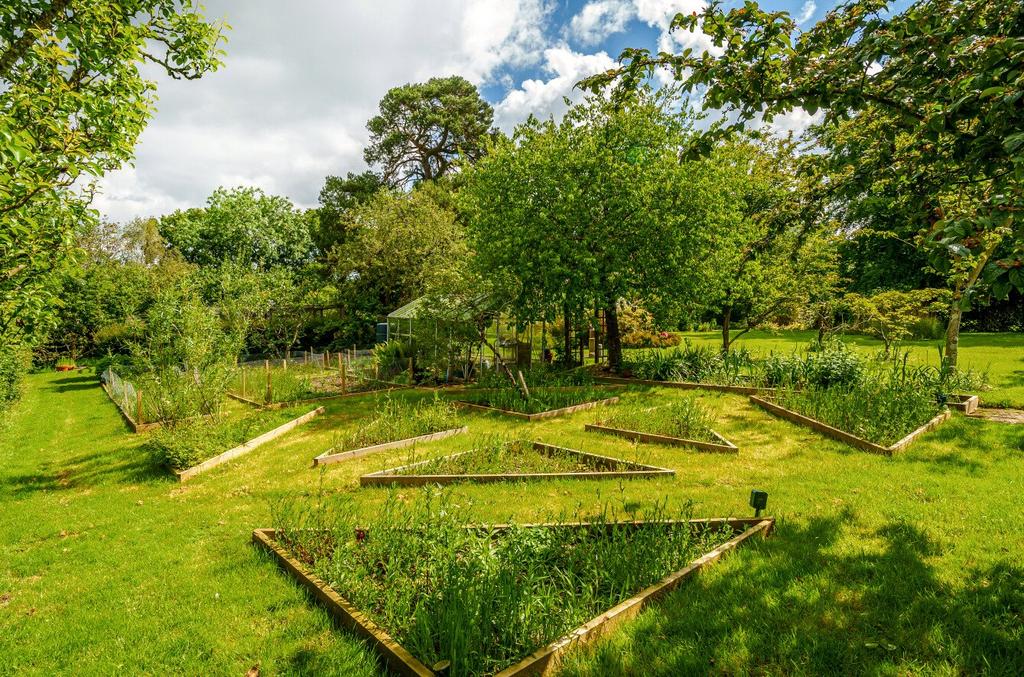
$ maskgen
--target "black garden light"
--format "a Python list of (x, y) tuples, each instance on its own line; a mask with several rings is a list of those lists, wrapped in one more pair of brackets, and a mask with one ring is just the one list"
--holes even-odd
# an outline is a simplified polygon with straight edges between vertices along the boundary
[(761, 510), (765, 509), (767, 505), (768, 493), (764, 491), (755, 489), (751, 491), (750, 500), (750, 506), (755, 509), (755, 517), (759, 517)]

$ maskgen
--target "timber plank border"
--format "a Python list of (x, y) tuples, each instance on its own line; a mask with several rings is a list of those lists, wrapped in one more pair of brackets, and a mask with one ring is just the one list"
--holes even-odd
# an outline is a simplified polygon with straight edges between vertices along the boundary
[[(564, 453), (593, 463), (595, 467), (610, 469), (579, 472), (532, 473), (444, 474), (398, 474), (439, 460), (446, 460), (477, 452), (470, 450), (366, 474), (360, 477), (360, 486), (404, 486), (443, 485), (461, 482), (486, 483), (517, 481), (575, 479), (637, 479), (675, 476), (674, 470), (547, 444), (533, 441), (532, 448), (543, 453)], [(623, 467), (628, 468), (624, 470), (612, 469)]]
[(895, 443), (888, 446), (883, 446), (869, 441), (847, 432), (783, 407), (767, 400), (751, 395), (750, 401), (765, 410), (780, 417), (809, 427), (829, 437), (846, 443), (861, 450), (886, 456), (890, 456), (905, 449), (919, 437), (937, 427), (951, 416), (949, 410), (945, 409), (930, 420)]
[(585, 424), (585, 431), (598, 432), (613, 435), (640, 442), (676, 446), (692, 447), (700, 451), (715, 453), (739, 453), (739, 448), (734, 444), (716, 431), (712, 430), (710, 432), (719, 442), (712, 442), (682, 438), (666, 435), (642, 432), (608, 426), (600, 422), (593, 424)]
[(262, 403), (242, 396), (232, 392), (226, 394), (233, 399), (255, 407), (271, 410), (325, 402), (341, 399), (374, 394), (388, 393), (394, 391), (411, 389), (415, 386), (388, 383), (389, 387), (379, 389), (333, 395), (297, 400), (268, 403)]
[[(712, 565), (756, 536), (767, 537), (774, 529), (775, 519), (771, 517), (751, 518), (720, 518), (687, 520), (691, 530), (697, 530), (728, 526), (735, 535), (728, 541), (692, 561), (685, 567), (667, 575), (660, 580), (498, 673), (495, 677), (516, 677), (541, 674), (553, 674), (566, 654), (576, 648), (604, 637), (639, 614), (643, 609), (657, 602), (706, 567)], [(384, 630), (277, 544), (275, 529), (255, 529), (252, 535), (252, 542), (270, 554), (279, 566), (296, 579), (343, 626), (369, 642), (387, 668), (403, 676), (430, 677), (437, 674), (414, 656)], [(565, 527), (586, 529), (589, 523), (567, 524), (526, 524), (523, 528)], [(505, 529), (511, 525), (475, 525), (466, 527), (494, 532)], [(652, 523), (637, 521), (625, 523), (639, 527)], [(669, 525), (678, 523), (671, 521), (652, 524)]]
[(620, 400), (619, 395), (614, 397), (591, 401), (556, 409), (530, 414), (481, 405), (455, 399), (450, 401), (457, 407), (486, 412), (491, 412), (532, 422), (533, 421), (562, 416), (602, 406), (612, 405)]
[(460, 427), (403, 439), (336, 453), (332, 453), (328, 450), (313, 459), (313, 467), (337, 463), (385, 450), (401, 448), (412, 446), (418, 443), (444, 439), (448, 437), (467, 432), (468, 426)]
[(595, 377), (596, 382), (625, 385), (639, 385), (690, 390), (708, 390), (732, 394), (749, 395), (769, 394), (774, 392), (775, 388), (702, 383), (696, 382), (684, 382), (649, 380), (630, 378), (602, 376)]
[(243, 443), (231, 449), (187, 469), (174, 471), (179, 482), (185, 482), (200, 474), (250, 452), (260, 446), (304, 424), (325, 412), (325, 408), (321, 406), (313, 410)]

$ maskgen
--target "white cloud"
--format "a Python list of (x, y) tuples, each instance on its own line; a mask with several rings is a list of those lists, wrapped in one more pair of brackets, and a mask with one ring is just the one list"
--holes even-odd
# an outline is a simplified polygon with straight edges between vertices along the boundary
[(774, 134), (778, 136), (785, 136), (791, 133), (795, 136), (799, 136), (810, 126), (821, 122), (824, 116), (821, 110), (812, 115), (802, 108), (798, 107), (787, 113), (781, 115), (775, 116), (768, 125), (769, 130)]
[(568, 31), (569, 35), (585, 45), (593, 45), (597, 44), (610, 35), (625, 30), (627, 23), (635, 17), (635, 8), (626, 0), (593, 0), (586, 4), (580, 12), (572, 18)]
[(812, 0), (806, 0), (801, 7), (800, 14), (794, 19), (798, 25), (803, 24), (810, 20), (813, 16), (817, 8), (816, 3)]
[(583, 54), (574, 51), (564, 45), (545, 50), (545, 71), (553, 75), (549, 80), (529, 79), (523, 82), (520, 88), (511, 91), (495, 107), (496, 124), (507, 132), (532, 113), (541, 119), (551, 115), (560, 116), (566, 110), (564, 96), (574, 101), (582, 97), (582, 92), (574, 88), (577, 82), (586, 77), (615, 67), (616, 63), (607, 53)]
[(223, 17), (231, 24), (225, 68), (198, 81), (182, 82), (154, 75), (158, 82), (158, 112), (140, 139), (135, 165), (105, 177), (93, 206), (112, 219), (123, 220), (201, 204), (218, 185), (257, 185), (269, 192), (286, 195), (301, 206), (314, 206), (325, 175), (363, 170), (362, 149), (367, 139), (365, 125), (388, 88), (456, 73), (479, 85), (505, 80), (508, 69), (540, 64), (551, 39), (546, 35), (551, 11), (551, 0), (438, 0), (428, 3), (406, 0), (342, 3), (331, 0), (309, 0), (284, 6), (275, 0), (206, 0), (207, 17)]

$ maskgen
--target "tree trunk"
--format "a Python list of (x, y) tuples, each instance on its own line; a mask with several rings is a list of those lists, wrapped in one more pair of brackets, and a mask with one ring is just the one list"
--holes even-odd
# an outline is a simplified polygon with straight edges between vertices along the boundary
[(959, 292), (954, 294), (950, 309), (950, 315), (945, 338), (945, 344), (943, 356), (943, 367), (947, 369), (953, 369), (957, 368), (959, 335), (963, 311), (962, 310), (962, 297)]
[(563, 306), (563, 345), (564, 349), (563, 356), (564, 366), (569, 366), (573, 359), (573, 349), (571, 337), (570, 322), (570, 308), (567, 300)]
[(731, 323), (732, 305), (724, 307), (721, 318), (722, 334), (722, 353), (728, 353), (730, 349), (730, 331)]
[(617, 313), (617, 302), (613, 300), (607, 303), (605, 309), (606, 333), (607, 344), (605, 347), (607, 351), (610, 370), (614, 373), (621, 373), (623, 360), (622, 357), (622, 349), (620, 331)]

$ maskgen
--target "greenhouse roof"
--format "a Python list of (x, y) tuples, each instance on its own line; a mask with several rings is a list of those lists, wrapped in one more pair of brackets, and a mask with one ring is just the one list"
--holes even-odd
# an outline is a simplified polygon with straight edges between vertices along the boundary
[[(398, 308), (387, 315), (388, 320), (411, 320), (416, 319), (420, 310), (427, 302), (427, 296), (422, 296)], [(473, 319), (472, 307), (475, 305), (479, 307), (484, 307), (488, 305), (488, 299), (485, 295), (481, 295), (474, 300), (462, 315), (462, 319), (469, 321)], [(487, 311), (487, 315), (497, 311), (492, 309)]]

